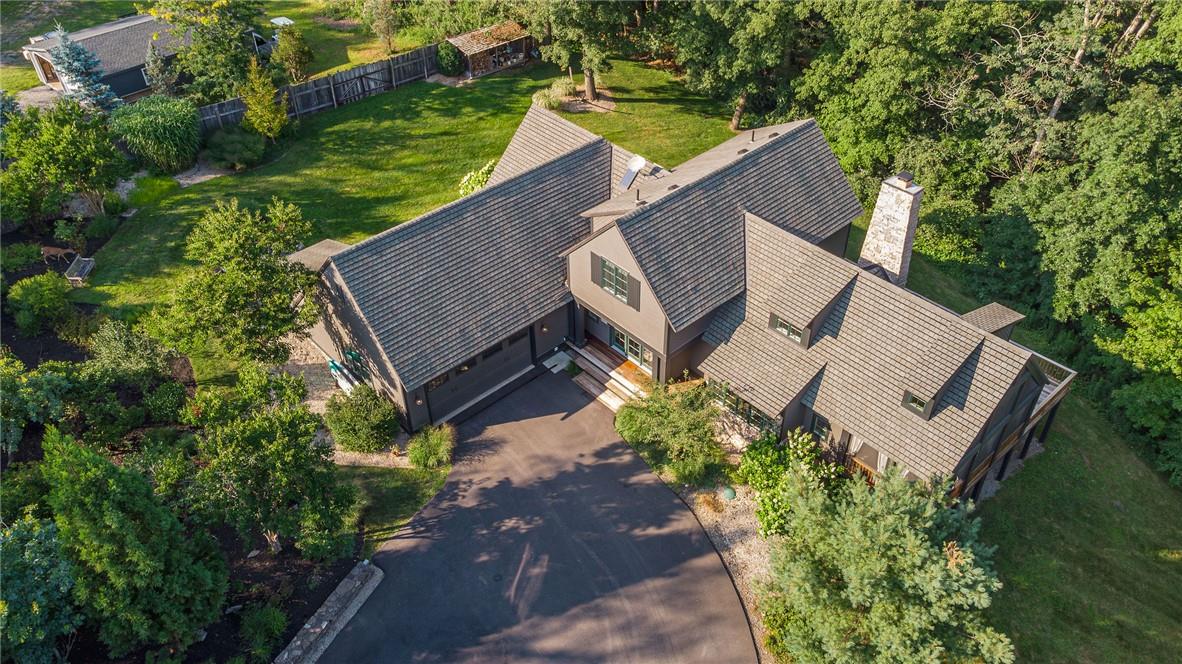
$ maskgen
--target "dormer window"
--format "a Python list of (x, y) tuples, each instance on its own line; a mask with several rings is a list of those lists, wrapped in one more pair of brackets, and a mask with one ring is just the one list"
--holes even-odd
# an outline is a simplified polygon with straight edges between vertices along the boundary
[(773, 313), (770, 317), (769, 327), (774, 331), (786, 337), (795, 342), (800, 343), (803, 337), (803, 330), (797, 327)]
[(933, 409), (933, 399), (918, 395), (905, 389), (902, 401), (903, 406), (925, 420), (931, 417)]

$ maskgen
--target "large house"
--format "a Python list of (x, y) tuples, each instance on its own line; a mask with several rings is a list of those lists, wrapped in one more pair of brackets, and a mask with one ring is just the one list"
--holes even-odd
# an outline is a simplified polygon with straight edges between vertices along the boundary
[(852, 221), (864, 212), (815, 121), (806, 120), (748, 131), (670, 170), (653, 164), (549, 112), (531, 107), (484, 189), (352, 246), (321, 242), (295, 256), (322, 274), (325, 315), (312, 336), (327, 356), (401, 405), (408, 430), (462, 417), (534, 375), (542, 361), (562, 347), (659, 381), (699, 374), (719, 387), (721, 397), (748, 433), (801, 427), (814, 433), (831, 454), (871, 477), (893, 464), (914, 478), (946, 473), (959, 479), (956, 491), (977, 494), (986, 481), (1004, 476), (1013, 459), (1024, 456), (1036, 434), (1043, 437), (1074, 373), (1008, 339), (1021, 316), (995, 303), (961, 316), (904, 288), (923, 189), (905, 172), (884, 182), (858, 263), (844, 259)]

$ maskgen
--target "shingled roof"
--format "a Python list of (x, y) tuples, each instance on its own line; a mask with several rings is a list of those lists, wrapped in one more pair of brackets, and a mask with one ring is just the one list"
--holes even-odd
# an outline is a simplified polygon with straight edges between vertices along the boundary
[(610, 196), (611, 145), (605, 140), (587, 133), (586, 140), (569, 142), (568, 151), (556, 153), (549, 161), (503, 178), (464, 198), (386, 231), (332, 256), (330, 268), (336, 270), (406, 388), (414, 388), (572, 300), (565, 282), (565, 261), (560, 252), (590, 233), (590, 222), (578, 213)]
[[(111, 74), (136, 67), (143, 66), (149, 46), (153, 41), (153, 36), (157, 35), (156, 44), (162, 55), (170, 55), (179, 51), (180, 41), (171, 36), (169, 24), (160, 21), (149, 15), (135, 15), (92, 27), (67, 33), (70, 39), (83, 46), (98, 58), (105, 74)], [(61, 43), (61, 36), (53, 36), (22, 46), (23, 50), (49, 55), (50, 51)]]
[(683, 329), (743, 291), (743, 211), (750, 211), (815, 244), (841, 230), (863, 210), (815, 121), (807, 120), (745, 132), (672, 170), (670, 174), (641, 184), (642, 203), (615, 221), (675, 331)]
[[(872, 446), (920, 476), (951, 472), (1031, 358), (1030, 352), (983, 331), (940, 306), (877, 277), (754, 215), (746, 215), (744, 223), (746, 291), (721, 307), (703, 337), (715, 347), (700, 366), (710, 378), (728, 382), (733, 390), (766, 413), (777, 414), (799, 395), (804, 404), (850, 428)], [(807, 348), (769, 329), (770, 314), (806, 319), (814, 317), (819, 303), (829, 305)], [(930, 418), (925, 420), (902, 406), (904, 391), (941, 393)]]
[[(607, 140), (561, 118), (556, 114), (536, 106), (531, 106), (517, 129), (490, 176), (488, 184), (493, 185), (535, 168), (588, 143)], [(613, 144), (611, 179), (613, 196), (621, 191), (618, 184), (634, 154)], [(660, 168), (648, 161), (648, 165), (637, 179), (639, 184)]]

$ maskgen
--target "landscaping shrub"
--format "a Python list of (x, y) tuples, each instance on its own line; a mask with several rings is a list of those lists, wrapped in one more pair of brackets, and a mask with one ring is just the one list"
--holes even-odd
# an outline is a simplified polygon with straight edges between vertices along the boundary
[(70, 307), (67, 297), (70, 287), (65, 278), (55, 272), (49, 272), (24, 279), (13, 284), (8, 295), (8, 304), (14, 316), (17, 327), (25, 336), (33, 336), (44, 329), (48, 329), (66, 318), (69, 313)]
[(658, 470), (667, 469), (678, 482), (695, 485), (704, 483), (721, 468), (725, 460), (725, 455), (715, 439), (713, 422), (717, 415), (706, 387), (701, 385), (675, 391), (664, 385), (656, 385), (648, 396), (628, 402), (617, 413), (615, 425), (622, 438), (636, 449), (648, 463)]
[(106, 318), (100, 314), (90, 314), (71, 307), (67, 316), (55, 326), (55, 331), (61, 340), (79, 347), (88, 347), (91, 340)]
[(83, 231), (83, 221), (79, 218), (63, 218), (56, 221), (54, 227), (54, 239), (59, 242), (66, 245), (71, 249), (79, 253), (84, 253), (86, 245), (86, 237)]
[(262, 136), (239, 127), (235, 126), (218, 130), (208, 138), (206, 149), (202, 154), (203, 158), (216, 168), (225, 168), (240, 171), (255, 165), (262, 159), (265, 149), (265, 140)]
[(437, 61), (440, 72), (447, 76), (458, 76), (463, 73), (464, 67), (462, 55), (458, 49), (449, 42), (444, 41), (439, 44), (437, 52)]
[(63, 554), (56, 525), (49, 521), (42, 521), (27, 516), (12, 522), (5, 522), (0, 530), (0, 559), (3, 563), (4, 583), (0, 592), (4, 630), (0, 630), (0, 647), (8, 660), (22, 664), (65, 661), (65, 654), (56, 650), (58, 638), (70, 634), (83, 621), (70, 597), (74, 582), (70, 563)]
[(428, 426), (415, 435), (409, 442), (407, 452), (409, 460), (415, 467), (423, 469), (436, 469), (450, 464), (455, 440), (455, 428), (447, 423), (442, 425)]
[(399, 410), (394, 404), (380, 395), (371, 387), (363, 384), (354, 389), (349, 395), (339, 392), (332, 395), (327, 404), (324, 417), (336, 443), (343, 449), (358, 452), (378, 452), (389, 445), (397, 433), (399, 426)]
[(497, 163), (497, 159), (492, 159), (479, 169), (467, 173), (462, 179), (459, 185), (459, 192), (461, 196), (466, 196), (486, 186), (489, 179)]
[(548, 110), (557, 110), (561, 105), (561, 99), (555, 96), (551, 89), (542, 89), (534, 93), (532, 97), (533, 104)]
[(10, 245), (4, 245), (0, 256), (0, 267), (5, 271), (14, 271), (23, 269), (42, 259), (40, 248), (36, 243), (15, 243)]
[(126, 144), (128, 150), (143, 163), (166, 173), (172, 173), (185, 169), (194, 163), (199, 144), (199, 120), (196, 106), (190, 100), (159, 95), (152, 95), (137, 102), (117, 109), (111, 116), (112, 131)]
[(92, 358), (87, 363), (90, 370), (104, 373), (130, 383), (143, 384), (168, 375), (171, 371), (170, 364), (171, 352), (156, 340), (132, 329), (124, 321), (108, 320), (101, 324), (91, 341)]
[(793, 471), (822, 487), (831, 487), (843, 474), (841, 466), (823, 459), (820, 447), (813, 436), (797, 428), (781, 442), (776, 434), (765, 433), (746, 447), (743, 453), (740, 464), (735, 474), (737, 480), (748, 484), (756, 491), (757, 515), (763, 535), (785, 534), (789, 526), (791, 504), (790, 495), (782, 486), (787, 475)]
[(577, 88), (574, 82), (569, 78), (562, 77), (556, 80), (551, 84), (550, 91), (551, 95), (559, 99), (575, 95)]
[(112, 216), (116, 216), (127, 210), (127, 204), (120, 194), (114, 191), (107, 193), (104, 199), (103, 207), (105, 215)]
[(252, 605), (242, 611), (240, 630), (240, 638), (254, 660), (262, 662), (269, 661), (271, 653), (279, 643), (280, 638), (285, 630), (288, 618), (282, 610), (270, 603)]
[(39, 519), (52, 518), (52, 513), (46, 501), (50, 488), (42, 474), (38, 462), (20, 462), (9, 465), (4, 471), (3, 480), (0, 484), (0, 519), (5, 523), (13, 523), (27, 512), (33, 517)]
[(162, 383), (145, 395), (144, 404), (152, 421), (162, 423), (169, 423), (177, 421), (187, 396), (183, 385), (174, 381), (167, 381)]
[[(109, 214), (96, 216), (84, 230), (84, 235), (86, 239), (105, 240), (113, 236), (121, 221), (119, 217), (111, 211), (113, 206), (108, 203), (107, 208)], [(116, 197), (116, 200), (121, 200)]]

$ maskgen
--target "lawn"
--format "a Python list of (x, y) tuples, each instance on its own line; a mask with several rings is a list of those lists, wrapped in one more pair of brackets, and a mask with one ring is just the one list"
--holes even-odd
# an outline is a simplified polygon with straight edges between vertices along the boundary
[(364, 536), (363, 557), (369, 558), (380, 545), (389, 539), (402, 527), (442, 488), (450, 469), (425, 470), (409, 468), (339, 466), (339, 472), (361, 490), (363, 497), (361, 519)]
[[(530, 95), (559, 75), (554, 67), (537, 65), (505, 75), (488, 77), (460, 89), (420, 82), (334, 110), (305, 118), (290, 138), (274, 148), (269, 162), (245, 173), (214, 179), (180, 191), (154, 178), (144, 182), (144, 191), (132, 193), (140, 209), (96, 256), (98, 265), (88, 288), (74, 292), (76, 299), (131, 314), (166, 300), (178, 273), (185, 268), (182, 245), (193, 223), (214, 202), (235, 197), (248, 206), (263, 206), (275, 195), (300, 206), (316, 226), (309, 243), (328, 237), (353, 243), (458, 198), (457, 184), (464, 174), (500, 155), (528, 106)], [(570, 114), (571, 119), (594, 131), (610, 129), (622, 145), (664, 164), (674, 164), (730, 135), (723, 118), (704, 115), (705, 102), (675, 87), (669, 74), (630, 63), (619, 63), (605, 80), (615, 89), (628, 90), (629, 99), (617, 114)], [(198, 381), (221, 382), (231, 378), (231, 366), (214, 349), (192, 358)], [(669, 134), (686, 136), (683, 142), (668, 139)], [(694, 114), (677, 110), (695, 108)]]
[[(990, 611), (991, 622), (1014, 640), (1020, 662), (1134, 662), (1175, 661), (1182, 638), (1182, 521), (1182, 492), (1170, 487), (1113, 428), (1096, 405), (1074, 392), (1062, 402), (1044, 452), (1028, 461), (1023, 469), (1005, 482), (998, 494), (980, 505), (984, 540), (997, 546), (996, 565), (1004, 586)], [(912, 259), (908, 287), (962, 314), (983, 304), (969, 294), (958, 277), (917, 253)], [(1018, 327), (1014, 337), (1027, 347), (1043, 351), (1048, 345), (1040, 330)], [(867, 220), (864, 216), (852, 231), (847, 256), (856, 259)]]
[(29, 63), (15, 64), (6, 64), (0, 63), (0, 89), (12, 93), (20, 92), (41, 85), (35, 71)]

